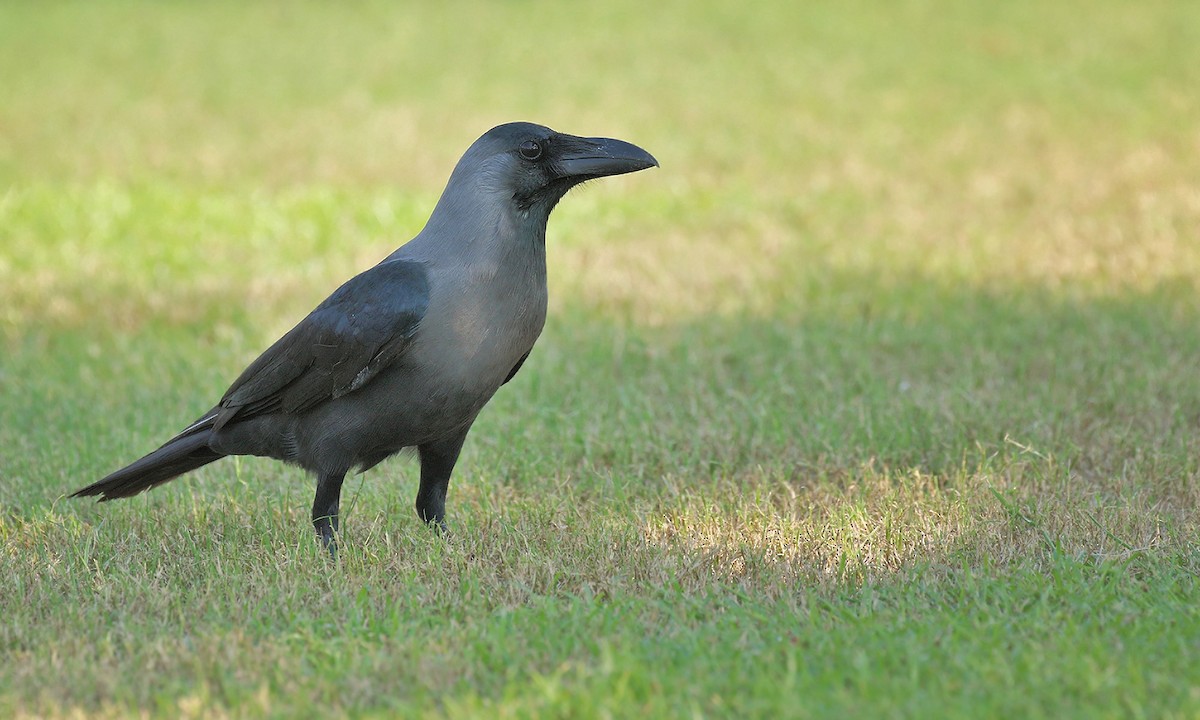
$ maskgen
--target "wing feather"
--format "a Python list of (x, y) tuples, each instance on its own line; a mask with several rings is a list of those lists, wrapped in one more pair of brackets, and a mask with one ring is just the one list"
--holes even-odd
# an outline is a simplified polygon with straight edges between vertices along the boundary
[(427, 310), (429, 293), (427, 272), (419, 262), (390, 259), (350, 279), (245, 369), (221, 399), (214, 425), (214, 432), (232, 420), (272, 412), (299, 413), (326, 401), (360, 389), (407, 350)]

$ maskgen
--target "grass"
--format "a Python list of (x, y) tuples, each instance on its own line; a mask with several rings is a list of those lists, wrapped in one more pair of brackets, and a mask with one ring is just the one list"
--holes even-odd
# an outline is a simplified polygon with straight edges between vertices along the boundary
[[(0, 219), (0, 715), (14, 717), (388, 715), (443, 717), (1194, 717), (1200, 713), (1200, 195), (1200, 5), (1160, 2), (769, 3), (749, 12), (719, 3), (319, 4), (5, 3), (0, 13)], [(488, 126), (512, 119), (534, 119), (566, 131), (624, 137), (653, 151), (663, 168), (574, 191), (550, 220), (551, 319), (531, 359), (478, 420), (450, 488), (451, 540), (433, 538), (414, 517), (415, 464), (399, 458), (347, 483), (344, 552), (336, 565), (321, 554), (306, 517), (313, 484), (301, 471), (264, 460), (226, 460), (133, 500), (97, 506), (63, 496), (148, 450), (210, 405), (247, 362), (337, 285), (418, 231), (459, 152)]]

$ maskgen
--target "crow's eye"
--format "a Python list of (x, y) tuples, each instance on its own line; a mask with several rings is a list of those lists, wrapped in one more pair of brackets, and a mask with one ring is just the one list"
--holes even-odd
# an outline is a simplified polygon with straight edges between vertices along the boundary
[(518, 149), (521, 156), (527, 160), (533, 161), (539, 159), (543, 153), (543, 147), (541, 143), (531, 140), (522, 143)]

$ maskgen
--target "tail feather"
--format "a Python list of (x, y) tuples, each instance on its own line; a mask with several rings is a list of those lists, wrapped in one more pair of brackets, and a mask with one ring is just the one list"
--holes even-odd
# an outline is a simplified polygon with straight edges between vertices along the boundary
[(221, 458), (223, 455), (209, 448), (208, 443), (211, 432), (208, 428), (198, 428), (196, 432), (185, 432), (144, 457), (96, 482), (73, 493), (71, 497), (101, 495), (100, 502), (133, 496)]

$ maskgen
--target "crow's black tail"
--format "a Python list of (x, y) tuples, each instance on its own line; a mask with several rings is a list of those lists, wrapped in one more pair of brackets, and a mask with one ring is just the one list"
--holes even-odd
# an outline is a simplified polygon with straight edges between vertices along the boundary
[(71, 497), (101, 495), (100, 502), (132, 496), (173, 479), (180, 475), (220, 459), (223, 455), (209, 448), (208, 443), (212, 430), (202, 426), (194, 426), (148, 455), (94, 483), (73, 493)]

